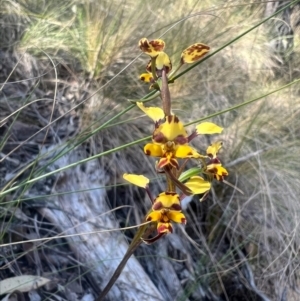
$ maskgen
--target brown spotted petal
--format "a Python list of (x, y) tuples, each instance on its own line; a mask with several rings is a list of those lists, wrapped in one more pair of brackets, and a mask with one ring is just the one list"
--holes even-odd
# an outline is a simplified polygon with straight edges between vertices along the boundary
[(182, 64), (187, 63), (193, 63), (197, 61), (209, 52), (210, 48), (210, 47), (204, 44), (200, 43), (197, 43), (190, 46), (183, 51), (181, 55), (181, 62)]
[(163, 40), (159, 39), (148, 41), (148, 39), (144, 38), (142, 38), (139, 42), (139, 46), (142, 51), (152, 57), (156, 57), (160, 52), (162, 52), (165, 46), (165, 42)]

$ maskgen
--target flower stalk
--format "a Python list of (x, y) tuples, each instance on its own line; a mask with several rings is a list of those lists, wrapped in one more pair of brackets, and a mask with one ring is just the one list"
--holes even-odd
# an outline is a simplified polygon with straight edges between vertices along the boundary
[[(123, 175), (124, 180), (144, 189), (149, 198), (151, 206), (144, 218), (144, 222), (135, 235), (118, 267), (97, 301), (102, 300), (119, 276), (131, 255), (142, 243), (151, 244), (174, 231), (174, 224), (186, 224), (187, 220), (185, 215), (182, 211), (181, 202), (187, 195), (202, 195), (201, 201), (209, 193), (213, 180), (222, 181), (228, 174), (227, 170), (222, 166), (218, 153), (222, 146), (222, 142), (218, 141), (208, 146), (206, 154), (201, 154), (194, 148), (189, 145), (192, 140), (202, 135), (220, 134), (224, 129), (210, 121), (201, 123), (189, 134), (177, 115), (172, 114), (171, 103), (171, 96), (169, 88), (169, 83), (181, 66), (198, 61), (209, 52), (210, 47), (201, 43), (192, 44), (182, 52), (178, 68), (171, 74), (172, 64), (168, 55), (164, 52), (165, 42), (159, 39), (150, 41), (144, 38), (139, 41), (139, 48), (151, 58), (146, 67), (147, 72), (140, 75), (141, 80), (150, 84), (150, 89), (157, 91), (161, 97), (162, 107), (145, 107), (142, 101), (135, 104), (154, 122), (154, 129), (152, 133), (152, 141), (144, 146), (144, 155), (157, 158), (155, 165), (156, 172), (165, 175), (165, 189), (154, 198), (149, 188), (149, 179), (143, 175), (127, 174)], [(185, 170), (188, 162), (193, 162), (198, 166), (189, 170)]]

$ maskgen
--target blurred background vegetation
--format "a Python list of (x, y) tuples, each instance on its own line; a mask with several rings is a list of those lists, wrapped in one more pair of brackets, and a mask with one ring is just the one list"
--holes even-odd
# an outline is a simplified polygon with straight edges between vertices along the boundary
[[(299, 300), (299, 248), (300, 142), (299, 138), (300, 118), (299, 84), (300, 72), (300, 1), (262, 1), (188, 0), (180, 1), (86, 0), (46, 1), (24, 0), (1, 0), (0, 6), (0, 184), (2, 189), (1, 202), (1, 279), (27, 274), (44, 276), (55, 280), (53, 286), (40, 288), (35, 292), (43, 300), (81, 300), (89, 294), (94, 297), (100, 292), (91, 283), (83, 261), (79, 264), (68, 240), (59, 239), (29, 250), (28, 243), (14, 245), (11, 243), (37, 238), (54, 236), (64, 231), (45, 215), (44, 209), (53, 206), (58, 209), (54, 194), (61, 193), (72, 206), (73, 196), (62, 188), (72, 175), (55, 171), (72, 163), (78, 168), (73, 173), (87, 173), (90, 167), (86, 162), (77, 166), (76, 162), (103, 152), (108, 152), (94, 161), (98, 163), (77, 189), (91, 190), (103, 185), (105, 196), (102, 200), (110, 209), (126, 205), (132, 206), (115, 212), (114, 217), (118, 227), (140, 224), (150, 205), (143, 192), (130, 186), (120, 185), (123, 172), (142, 173), (151, 178), (156, 178), (153, 159), (143, 158), (142, 143), (110, 153), (114, 148), (150, 135), (153, 126), (135, 107), (122, 114), (130, 105), (127, 99), (140, 99), (149, 92), (148, 86), (138, 80), (140, 73), (144, 72), (147, 58), (139, 53), (138, 40), (143, 37), (150, 39), (162, 37), (175, 68), (179, 62), (181, 51), (194, 42), (206, 43), (213, 52), (274, 13), (278, 14), (220, 51), (170, 85), (174, 111), (185, 122), (193, 121), (222, 111), (249, 100), (257, 98), (252, 104), (214, 116), (210, 120), (226, 128), (222, 137), (200, 138), (193, 144), (203, 152), (209, 143), (218, 139), (223, 139), (222, 163), (231, 174), (227, 180), (244, 191), (243, 195), (226, 184), (217, 185), (205, 202), (199, 203), (197, 196), (186, 207), (188, 224), (185, 228), (177, 227), (175, 233), (154, 245), (142, 247), (135, 253), (145, 272), (166, 300)], [(297, 82), (276, 93), (265, 95), (293, 81)], [(122, 233), (129, 242), (136, 229)], [(159, 192), (161, 188), (158, 180), (153, 186), (153, 191)], [(76, 291), (70, 283), (76, 283), (82, 290)], [(68, 254), (68, 259), (59, 261), (61, 254)], [(48, 173), (42, 180), (27, 182)], [(150, 102), (152, 106), (160, 103), (158, 98)], [(8, 189), (16, 185), (22, 185), (8, 193)], [(33, 300), (27, 291), (23, 297)]]

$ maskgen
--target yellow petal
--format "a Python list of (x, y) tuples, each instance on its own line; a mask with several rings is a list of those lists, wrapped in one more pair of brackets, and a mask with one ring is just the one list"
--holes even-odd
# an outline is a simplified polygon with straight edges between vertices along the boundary
[(200, 134), (212, 134), (221, 133), (223, 130), (223, 128), (213, 123), (209, 122), (204, 122), (196, 126), (197, 133)]
[(123, 178), (127, 181), (137, 186), (144, 188), (149, 184), (149, 179), (146, 177), (142, 175), (138, 175), (125, 173), (124, 175), (123, 173)]
[(207, 165), (207, 171), (213, 174), (214, 174), (215, 178), (219, 181), (223, 179), (223, 177), (228, 176), (228, 171), (220, 164), (211, 164)]
[(184, 183), (193, 193), (194, 194), (201, 194), (206, 192), (210, 189), (211, 185), (210, 182), (206, 181), (201, 177), (199, 176), (193, 176), (185, 183)]
[(186, 137), (187, 137), (187, 133), (182, 122), (181, 123), (176, 115), (171, 115), (166, 117), (166, 121), (164, 123), (159, 126), (159, 131), (165, 136), (168, 141), (172, 141), (179, 136)]
[(149, 143), (145, 145), (144, 149), (144, 153), (149, 156), (160, 157), (162, 157), (164, 153), (161, 145), (153, 144), (154, 143)]
[(154, 199), (153, 210), (156, 210), (156, 204), (160, 205), (157, 207), (162, 208), (172, 208), (175, 210), (181, 210), (180, 203), (180, 199), (178, 194), (177, 193), (173, 193), (163, 192), (162, 194), (161, 192), (155, 200)]
[(175, 222), (177, 223), (181, 223), (185, 224), (186, 223), (186, 219), (184, 214), (180, 212), (176, 211), (169, 210), (171, 211), (167, 212), (167, 215), (170, 220)]
[(164, 119), (165, 115), (162, 109), (158, 107), (145, 107), (142, 102), (136, 102), (137, 106), (149, 117), (155, 122), (160, 121), (158, 120)]
[(176, 147), (175, 156), (177, 158), (199, 158), (204, 157), (198, 153), (197, 152), (196, 150), (188, 145), (180, 145)]
[(147, 54), (151, 56), (151, 57), (155, 57), (163, 50), (165, 46), (165, 42), (163, 40), (159, 39), (148, 41), (148, 39), (144, 38), (139, 41), (139, 46), (142, 51)]
[(166, 69), (166, 73), (169, 73), (171, 71), (172, 67), (172, 65), (169, 57), (165, 52), (160, 52), (156, 58), (156, 67), (158, 70), (162, 70), (164, 66)]
[(197, 43), (190, 46), (183, 51), (181, 55), (181, 62), (182, 64), (187, 63), (194, 63), (208, 53), (210, 49), (210, 47), (204, 44), (200, 43)]
[(223, 142), (222, 141), (218, 141), (213, 143), (207, 148), (206, 153), (208, 153), (206, 154), (212, 158), (216, 158), (216, 156), (218, 152), (221, 148), (223, 144)]
[(217, 169), (217, 174), (223, 177), (226, 176), (228, 176), (228, 172), (223, 166), (219, 166)]
[(161, 212), (159, 211), (153, 211), (149, 214), (148, 215), (146, 219), (148, 221), (157, 221), (161, 220), (162, 216)]
[(152, 74), (148, 73), (144, 73), (140, 75), (140, 79), (145, 82), (147, 83), (152, 82), (153, 82), (153, 78)]

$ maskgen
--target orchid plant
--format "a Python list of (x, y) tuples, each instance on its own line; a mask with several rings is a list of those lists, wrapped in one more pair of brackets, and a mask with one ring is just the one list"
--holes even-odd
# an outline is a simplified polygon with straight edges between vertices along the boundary
[[(222, 141), (217, 141), (208, 146), (205, 154), (201, 154), (188, 144), (199, 135), (216, 134), (223, 132), (223, 128), (211, 122), (205, 122), (198, 124), (193, 132), (189, 134), (177, 115), (173, 114), (171, 110), (171, 98), (168, 84), (172, 82), (172, 78), (183, 65), (196, 62), (209, 52), (210, 47), (201, 43), (192, 44), (182, 52), (180, 62), (176, 70), (172, 72), (172, 64), (168, 55), (164, 52), (165, 42), (160, 39), (149, 41), (144, 38), (139, 41), (140, 50), (151, 57), (146, 67), (147, 72), (140, 75), (140, 80), (151, 84), (150, 88), (158, 91), (162, 101), (162, 108), (156, 107), (146, 107), (143, 102), (136, 102), (137, 107), (143, 111), (154, 123), (154, 129), (152, 133), (152, 141), (144, 146), (144, 155), (157, 158), (155, 166), (156, 172), (165, 176), (166, 188), (154, 198), (149, 188), (149, 179), (143, 175), (124, 174), (123, 178), (132, 184), (145, 189), (151, 202), (151, 206), (144, 219), (144, 223), (137, 232), (130, 245), (126, 254), (98, 300), (104, 297), (118, 277), (130, 256), (141, 243), (151, 244), (168, 234), (173, 232), (173, 223), (186, 224), (187, 220), (182, 210), (181, 201), (187, 196), (200, 194), (204, 196), (199, 200), (204, 200), (211, 188), (212, 180), (223, 181), (228, 174), (218, 157), (218, 152), (222, 146)], [(196, 174), (186, 170), (187, 162), (193, 160), (197, 167)]]
[[(223, 128), (211, 122), (204, 122), (197, 125), (195, 130), (189, 135), (179, 117), (171, 113), (171, 99), (168, 85), (169, 79), (176, 73), (172, 72), (172, 64), (168, 55), (164, 52), (165, 42), (159, 39), (150, 41), (143, 37), (139, 42), (140, 49), (151, 58), (146, 67), (147, 73), (143, 73), (140, 77), (141, 80), (151, 83), (151, 88), (160, 90), (160, 94), (162, 101), (162, 108), (156, 107), (145, 107), (142, 102), (136, 102), (137, 106), (154, 122), (154, 130), (152, 134), (152, 143), (145, 144), (144, 149), (145, 155), (158, 158), (155, 168), (157, 172), (165, 175), (166, 179), (166, 189), (155, 198), (153, 198), (148, 186), (149, 180), (142, 175), (124, 174), (124, 179), (131, 183), (144, 188), (147, 192), (151, 201), (152, 206), (144, 220), (156, 224), (157, 235), (151, 238), (140, 237), (146, 243), (152, 243), (167, 234), (173, 232), (172, 222), (186, 224), (186, 218), (182, 212), (180, 203), (187, 195), (202, 194), (206, 195), (210, 189), (212, 180), (222, 181), (224, 177), (228, 175), (227, 171), (222, 165), (217, 155), (222, 145), (221, 141), (214, 143), (207, 148), (207, 152), (204, 156), (188, 144), (191, 140), (200, 135), (221, 133)], [(199, 42), (188, 47), (182, 52), (179, 66), (175, 72), (185, 63), (192, 63), (202, 58), (211, 49), (206, 45)], [(193, 159), (198, 163), (201, 162), (202, 170), (202, 175), (196, 175), (192, 176), (183, 183), (180, 180), (180, 176), (184, 170), (187, 162)], [(180, 166), (179, 160), (184, 161)]]

